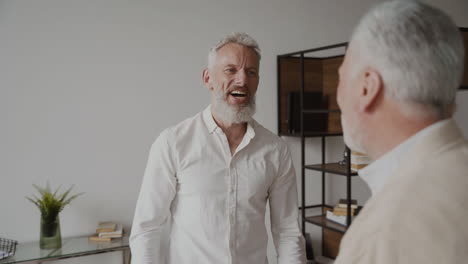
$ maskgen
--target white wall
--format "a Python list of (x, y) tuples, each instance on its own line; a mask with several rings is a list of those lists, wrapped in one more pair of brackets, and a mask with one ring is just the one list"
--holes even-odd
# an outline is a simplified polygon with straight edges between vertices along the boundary
[[(129, 231), (149, 147), (160, 131), (203, 109), (208, 103), (209, 93), (201, 86), (201, 72), (204, 66), (208, 49), (222, 36), (233, 31), (246, 31), (257, 39), (262, 48), (261, 79), (258, 94), (258, 107), (257, 120), (273, 131), (277, 129), (276, 78), (276, 55), (288, 52), (347, 41), (354, 25), (369, 6), (379, 0), (346, 1), (332, 0), (302, 0), (174, 1), (58, 0), (24, 1), (2, 0), (0, 4), (0, 210), (0, 236), (13, 238), (23, 242), (38, 239), (39, 211), (23, 197), (34, 193), (31, 183), (44, 184), (48, 179), (54, 186), (76, 184), (75, 191), (86, 193), (61, 212), (62, 235), (66, 237), (93, 233), (97, 221), (111, 219), (122, 222)], [(463, 10), (468, 10), (468, 3), (462, 0), (438, 1), (429, 1), (445, 9), (460, 26), (468, 26)], [(341, 142), (339, 138), (333, 140), (329, 159), (339, 159), (342, 151)], [(298, 172), (300, 163), (298, 141), (289, 138)], [(320, 196), (319, 181), (310, 182), (310, 200)], [(353, 189), (365, 199), (368, 194), (362, 183)], [(339, 197), (340, 182), (330, 184), (331, 190)], [(318, 156), (316, 141), (310, 150), (312, 159)], [(105, 263), (101, 256), (98, 260), (91, 258), (82, 261), (92, 263)], [(468, 96), (465, 91), (460, 105), (468, 104)], [(105, 261), (112, 264), (115, 257), (110, 256)], [(314, 240), (320, 239), (316, 228)]]

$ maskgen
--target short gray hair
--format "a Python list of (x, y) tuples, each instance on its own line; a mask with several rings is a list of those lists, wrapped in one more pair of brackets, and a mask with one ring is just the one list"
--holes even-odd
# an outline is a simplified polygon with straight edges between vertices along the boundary
[(448, 15), (435, 8), (417, 1), (405, 1), (397, 0), (378, 5), (363, 17), (353, 34), (351, 41), (351, 46), (357, 43), (362, 54), (365, 58), (365, 63), (379, 71), (385, 85), (385, 94), (401, 102), (423, 106), (428, 108), (441, 118), (451, 116), (455, 103), (455, 96), (463, 75), (464, 53), (464, 47), (460, 32)]
[(256, 40), (247, 34), (242, 32), (234, 32), (227, 35), (218, 42), (215, 46), (210, 49), (208, 56), (208, 68), (211, 68), (215, 60), (217, 53), (218, 50), (227, 44), (232, 43), (234, 43), (239, 44), (252, 49), (258, 57), (260, 61), (261, 57), (261, 53), (260, 49)]

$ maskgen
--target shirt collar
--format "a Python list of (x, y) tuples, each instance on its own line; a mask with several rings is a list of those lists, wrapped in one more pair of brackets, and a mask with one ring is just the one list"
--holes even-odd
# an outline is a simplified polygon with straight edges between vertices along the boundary
[(380, 158), (359, 171), (359, 175), (368, 185), (372, 192), (372, 196), (379, 192), (382, 188), (389, 180), (404, 159), (405, 155), (408, 151), (419, 139), (423, 137), (431, 131), (441, 126), (450, 121), (451, 120), (443, 120), (431, 125), (418, 132), (390, 151), (385, 154)]
[[(208, 105), (203, 112), (203, 119), (206, 126), (210, 134), (217, 130), (219, 127), (216, 123), (212, 115), (211, 110), (211, 105)], [(246, 133), (244, 137), (248, 139), (252, 139), (255, 135), (255, 129), (256, 123), (254, 119), (251, 119), (251, 121), (247, 122), (247, 128)]]
[(209, 132), (212, 133), (218, 128), (218, 126), (214, 120), (214, 119), (211, 112), (211, 105), (207, 106), (203, 112), (203, 119), (205, 124), (208, 129)]

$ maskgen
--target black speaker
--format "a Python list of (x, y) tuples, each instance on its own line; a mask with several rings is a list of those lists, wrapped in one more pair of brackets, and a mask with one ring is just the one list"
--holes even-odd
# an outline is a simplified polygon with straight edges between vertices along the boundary
[[(287, 124), (289, 133), (299, 133), (301, 130), (300, 116), (301, 112), (300, 105), (300, 92), (290, 92), (288, 95), (288, 119)], [(327, 132), (327, 127), (328, 113), (304, 113), (304, 132)], [(304, 92), (304, 110), (328, 110), (328, 97), (323, 95), (321, 92)]]

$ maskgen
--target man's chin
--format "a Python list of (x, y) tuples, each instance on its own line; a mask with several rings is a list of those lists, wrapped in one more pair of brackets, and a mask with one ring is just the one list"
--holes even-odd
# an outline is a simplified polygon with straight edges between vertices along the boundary
[(255, 111), (255, 110), (249, 106), (233, 105), (235, 106), (231, 105), (227, 104), (221, 105), (217, 105), (214, 107), (214, 111), (216, 111), (218, 118), (219, 118), (224, 122), (232, 124), (236, 124), (245, 123), (251, 120), (252, 117)]
[(250, 100), (245, 101), (241, 103), (236, 101), (228, 100), (224, 100), (225, 104), (234, 110), (239, 111), (244, 108), (250, 105)]

